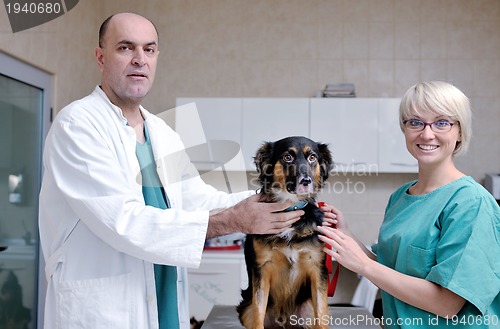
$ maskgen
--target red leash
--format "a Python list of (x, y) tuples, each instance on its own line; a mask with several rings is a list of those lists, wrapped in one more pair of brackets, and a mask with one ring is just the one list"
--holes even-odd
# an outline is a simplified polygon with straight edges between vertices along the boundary
[[(334, 296), (338, 281), (340, 272), (340, 264), (337, 264), (334, 275), (333, 275), (332, 279), (328, 281), (328, 294), (329, 298)], [(331, 256), (327, 254), (326, 261), (326, 265), (328, 269), (328, 274), (332, 273), (332, 266), (333, 260)]]
[[(340, 273), (340, 264), (337, 264), (335, 271), (331, 280), (329, 278), (328, 283), (328, 295), (329, 297), (333, 297), (335, 293)], [(329, 275), (334, 272), (333, 271), (333, 257), (328, 254), (326, 254), (326, 266), (328, 270)], [(323, 202), (318, 202), (318, 207), (323, 207), (325, 203)], [(331, 248), (331, 245), (327, 247)]]

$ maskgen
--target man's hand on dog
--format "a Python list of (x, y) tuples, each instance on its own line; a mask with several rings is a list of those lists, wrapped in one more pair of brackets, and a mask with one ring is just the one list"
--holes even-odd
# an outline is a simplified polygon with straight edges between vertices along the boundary
[(247, 234), (278, 234), (290, 227), (304, 215), (304, 210), (298, 210), (286, 212), (281, 212), (285, 209), (293, 205), (293, 202), (280, 202), (272, 203), (260, 202), (260, 195), (253, 195), (232, 207), (216, 213), (211, 213), (209, 223), (207, 234), (207, 238), (211, 238), (217, 236), (237, 232), (241, 232)]
[(234, 210), (241, 216), (239, 223), (243, 233), (252, 234), (277, 234), (288, 228), (297, 221), (304, 215), (304, 211), (300, 210), (285, 212), (281, 212), (295, 203), (291, 202), (284, 202), (268, 203), (260, 201), (260, 196), (255, 195), (241, 202), (234, 207)]

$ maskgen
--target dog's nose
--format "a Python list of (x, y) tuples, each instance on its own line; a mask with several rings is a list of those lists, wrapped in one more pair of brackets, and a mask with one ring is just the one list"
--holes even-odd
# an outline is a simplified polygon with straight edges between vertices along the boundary
[(312, 183), (312, 181), (310, 177), (309, 176), (305, 176), (303, 177), (302, 177), (299, 183), (302, 185), (307, 186)]

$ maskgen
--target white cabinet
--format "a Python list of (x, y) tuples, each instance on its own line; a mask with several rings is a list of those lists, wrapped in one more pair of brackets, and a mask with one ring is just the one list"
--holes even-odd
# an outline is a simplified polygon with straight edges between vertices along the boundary
[[(236, 142), (241, 146), (242, 154), (242, 163), (226, 169), (243, 170), (255, 170), (253, 159), (259, 147), (266, 141), (274, 141), (285, 137), (297, 135), (309, 136), (309, 98), (177, 98), (177, 106), (183, 105), (194, 102), (198, 110), (198, 116), (189, 108), (176, 110), (176, 130), (181, 136), (187, 147), (213, 140), (227, 140)], [(198, 150), (191, 157), (193, 162), (199, 167), (206, 169), (202, 164), (209, 162), (206, 155)], [(201, 129), (204, 133), (204, 139), (198, 136)]]
[[(239, 143), (241, 139), (242, 115), (241, 105), (243, 100), (239, 98), (177, 98), (177, 106), (183, 105), (194, 102), (197, 106), (199, 118), (204, 131), (205, 136), (207, 140), (231, 140)], [(186, 124), (192, 125), (192, 120), (197, 120), (197, 118), (183, 116), (180, 110), (176, 115), (176, 127), (180, 124), (184, 124), (184, 119)]]
[(311, 139), (325, 143), (329, 145), (335, 165), (336, 170), (340, 172), (361, 172), (365, 173), (376, 172), (378, 160), (378, 114), (377, 110), (378, 104), (377, 99), (359, 98), (319, 98), (315, 99), (311, 99), (310, 113), (311, 117), (310, 122)]
[(199, 170), (204, 171), (213, 170), (219, 168), (223, 165), (225, 170), (245, 171), (244, 162), (240, 148), (242, 127), (242, 100), (238, 98), (178, 98), (175, 119), (176, 130), (180, 135), (186, 147), (188, 147), (188, 154), (195, 165)]
[(241, 290), (247, 288), (248, 281), (243, 251), (204, 251), (201, 266), (197, 269), (188, 269), (188, 277), (190, 316), (194, 316), (198, 320), (205, 320), (214, 305), (232, 305), (236, 306), (240, 302), (241, 296)]
[(335, 167), (338, 172), (373, 173), (416, 173), (418, 169), (416, 160), (410, 155), (406, 148), (404, 136), (399, 125), (399, 107), (400, 99), (396, 98), (325, 98), (311, 99), (311, 114), (311, 139), (328, 143), (332, 152)]
[[(274, 141), (285, 137), (301, 135), (328, 144), (333, 154), (337, 172), (368, 173), (416, 173), (418, 169), (416, 161), (406, 150), (404, 137), (399, 127), (398, 112), (400, 99), (396, 98), (178, 98), (177, 105), (196, 102), (199, 114), (193, 115), (189, 110), (176, 111), (176, 129), (187, 142), (185, 146), (192, 146), (212, 140), (220, 140), (233, 141), (241, 146), (241, 152), (228, 163), (224, 164), (225, 169), (237, 171), (255, 170), (253, 159), (259, 147), (266, 141)], [(221, 157), (215, 157), (219, 152), (196, 149), (195, 153), (190, 155), (198, 168), (212, 170), (223, 162), (235, 151), (230, 147), (226, 147)], [(203, 136), (199, 136), (199, 131), (205, 132)]]
[(255, 170), (253, 159), (257, 151), (264, 142), (278, 140), (285, 137), (292, 136), (309, 136), (309, 130), (308, 124), (309, 120), (309, 98), (244, 98), (242, 105), (242, 149), (247, 168)]
[(379, 99), (378, 118), (379, 123), (378, 127), (379, 141), (378, 154), (379, 172), (386, 172), (414, 173), (418, 171), (418, 165), (416, 160), (407, 150), (404, 134), (401, 130), (399, 122), (399, 109), (400, 99), (389, 98), (387, 99)]

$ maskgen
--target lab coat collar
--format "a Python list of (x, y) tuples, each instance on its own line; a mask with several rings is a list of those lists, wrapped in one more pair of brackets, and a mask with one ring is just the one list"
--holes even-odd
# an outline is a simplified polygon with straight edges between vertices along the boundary
[[(123, 123), (125, 125), (127, 125), (128, 121), (123, 114), (123, 112), (121, 108), (115, 105), (111, 102), (109, 98), (99, 85), (97, 85), (95, 89), (95, 91), (105, 102), (109, 104), (112, 110), (118, 117)], [(143, 108), (141, 104), (139, 107), (142, 115), (145, 119), (146, 117), (145, 112), (148, 112)]]
[[(165, 170), (162, 170), (163, 164), (163, 159), (166, 155), (160, 151), (158, 143), (157, 142), (161, 139), (157, 134), (157, 125), (153, 115), (141, 106), (140, 105), (140, 110), (148, 128), (148, 131), (153, 149), (153, 153), (156, 165), (156, 170), (165, 189), (168, 190), (169, 181), (168, 179), (168, 175)], [(106, 103), (110, 105), (110, 108), (114, 114), (118, 117), (119, 121), (129, 128), (127, 125), (128, 121), (124, 116), (122, 110), (111, 102), (108, 97), (99, 85), (95, 89), (96, 94), (103, 99)], [(135, 141), (135, 136), (131, 139), (125, 138), (129, 143), (125, 143), (129, 148), (131, 155), (136, 153), (131, 151), (135, 149), (136, 144)], [(140, 174), (139, 164), (135, 155), (132, 160), (134, 170)], [(175, 200), (171, 200), (172, 204), (173, 204)]]

